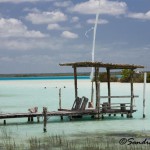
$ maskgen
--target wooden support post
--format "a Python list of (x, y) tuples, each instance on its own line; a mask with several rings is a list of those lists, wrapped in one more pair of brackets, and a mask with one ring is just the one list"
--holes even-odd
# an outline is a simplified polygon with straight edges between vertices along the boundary
[(46, 132), (47, 132), (46, 126), (47, 122), (47, 107), (43, 107), (43, 112), (44, 120), (44, 124), (43, 131)]
[(31, 120), (29, 116), (28, 118), (28, 122), (32, 121)]
[(110, 81), (110, 70), (111, 69), (107, 68), (107, 77), (108, 91), (108, 101), (110, 107), (111, 101), (111, 94)]
[(91, 94), (91, 103), (93, 104), (94, 91), (93, 82), (92, 80)]
[(63, 116), (59, 116), (61, 117), (61, 122), (63, 120)]
[(148, 73), (144, 72), (144, 79), (143, 92), (143, 118), (147, 117), (145, 115), (145, 101), (146, 87), (147, 78), (147, 74)]
[(75, 92), (75, 100), (78, 96), (78, 92), (77, 85), (77, 69), (78, 68), (74, 67), (74, 80)]
[(72, 121), (73, 119), (73, 117), (71, 116), (69, 116), (69, 120)]
[(133, 107), (133, 100), (134, 96), (133, 85), (133, 77), (134, 71), (135, 70), (131, 69), (130, 81), (131, 87), (131, 97), (130, 110), (130, 115), (129, 115), (132, 119)]
[(123, 114), (121, 114), (121, 117), (123, 117)]
[(127, 113), (127, 118), (129, 118), (129, 113)]
[(61, 87), (59, 90), (59, 109), (61, 109)]
[(37, 117), (37, 121), (39, 124), (40, 120), (40, 117), (38, 115)]
[(4, 125), (6, 125), (6, 120), (4, 120)]
[(95, 78), (96, 92), (96, 108), (98, 111), (98, 120), (100, 117), (100, 88), (99, 75), (99, 68), (97, 67), (95, 67)]
[(34, 120), (34, 117), (32, 115), (31, 117), (31, 122), (35, 121)]

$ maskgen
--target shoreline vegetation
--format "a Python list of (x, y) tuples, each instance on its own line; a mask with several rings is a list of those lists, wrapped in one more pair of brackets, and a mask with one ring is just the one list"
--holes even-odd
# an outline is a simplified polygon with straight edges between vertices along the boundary
[[(17, 139), (13, 138), (13, 132), (10, 131), (6, 128), (2, 128), (0, 134), (1, 139), (0, 142), (0, 149), (3, 150), (49, 150), (47, 149), (56, 150), (106, 150), (113, 150), (111, 149), (120, 150), (149, 150), (150, 140), (149, 142), (150, 136), (149, 132), (129, 132), (131, 133), (126, 132), (118, 133), (119, 132), (105, 133), (99, 133), (81, 134), (71, 135), (71, 137), (65, 136), (67, 135), (52, 135), (46, 134), (45, 136), (43, 132), (43, 137), (30, 137), (22, 142), (17, 141)], [(124, 141), (126, 139), (127, 141), (122, 143), (123, 139)], [(18, 140), (22, 141), (22, 138)]]
[[(72, 73), (33, 73), (29, 74), (0, 74), (0, 78), (21, 78), (36, 77), (34, 78), (39, 77), (61, 77), (70, 76), (74, 76), (74, 74)], [(122, 71), (118, 72), (111, 72), (111, 76), (110, 81), (113, 82), (130, 82), (130, 80), (131, 70), (127, 69), (123, 69)], [(138, 83), (142, 83), (144, 81), (144, 77), (143, 73), (138, 73), (134, 72), (134, 82)], [(99, 78), (100, 82), (107, 82), (108, 78), (107, 80), (107, 74), (106, 72), (102, 72), (99, 74)], [(78, 73), (78, 76), (90, 76), (90, 72), (84, 72), (82, 73)], [(150, 72), (147, 72), (147, 83), (150, 83)]]

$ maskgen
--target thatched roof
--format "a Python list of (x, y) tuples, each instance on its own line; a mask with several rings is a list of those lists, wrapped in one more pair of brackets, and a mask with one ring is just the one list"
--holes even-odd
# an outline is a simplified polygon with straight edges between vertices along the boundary
[(139, 65), (135, 65), (131, 64), (133, 65), (127, 64), (115, 64), (109, 63), (95, 62), (75, 62), (73, 63), (68, 63), (58, 64), (61, 66), (65, 66), (80, 67), (97, 67), (101, 68), (99, 67), (103, 68), (116, 69), (133, 69), (140, 68), (144, 68), (144, 66)]

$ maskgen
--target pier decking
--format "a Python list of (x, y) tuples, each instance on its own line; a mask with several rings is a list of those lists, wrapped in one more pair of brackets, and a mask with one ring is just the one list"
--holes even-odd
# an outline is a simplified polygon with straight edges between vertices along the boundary
[[(71, 111), (67, 110), (69, 111), (55, 111), (47, 112), (46, 115), (49, 116), (71, 116), (86, 115), (94, 115), (98, 112), (96, 110), (92, 110), (76, 111)], [(15, 118), (19, 118), (34, 117), (42, 117), (43, 115), (43, 113), (1, 113), (0, 115), (0, 119)]]
[[(46, 115), (51, 117), (52, 116), (71, 116), (69, 117), (76, 116), (83, 116), (88, 115), (92, 116), (97, 114), (99, 112), (95, 109), (86, 109), (88, 110), (80, 111), (65, 110), (55, 111), (47, 112)], [(0, 119), (18, 118), (22, 118), (35, 117), (43, 117), (43, 113), (0, 113)], [(108, 114), (126, 114), (130, 113), (130, 110), (127, 110), (123, 111), (119, 109), (110, 109), (108, 110), (104, 110), (102, 111), (101, 109), (100, 113), (101, 115)], [(133, 110), (134, 113), (137, 110)]]

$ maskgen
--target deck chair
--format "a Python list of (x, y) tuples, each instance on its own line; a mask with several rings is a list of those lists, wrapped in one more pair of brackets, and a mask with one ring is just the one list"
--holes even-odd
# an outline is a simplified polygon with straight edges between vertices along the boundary
[(38, 107), (33, 107), (35, 108), (30, 108), (27, 110), (31, 113), (37, 113), (38, 111)]
[(80, 110), (85, 110), (86, 106), (88, 102), (88, 98), (84, 97), (82, 97), (82, 104), (80, 108)]
[(78, 97), (77, 97), (74, 102), (71, 110), (79, 110), (82, 102), (82, 99)]

